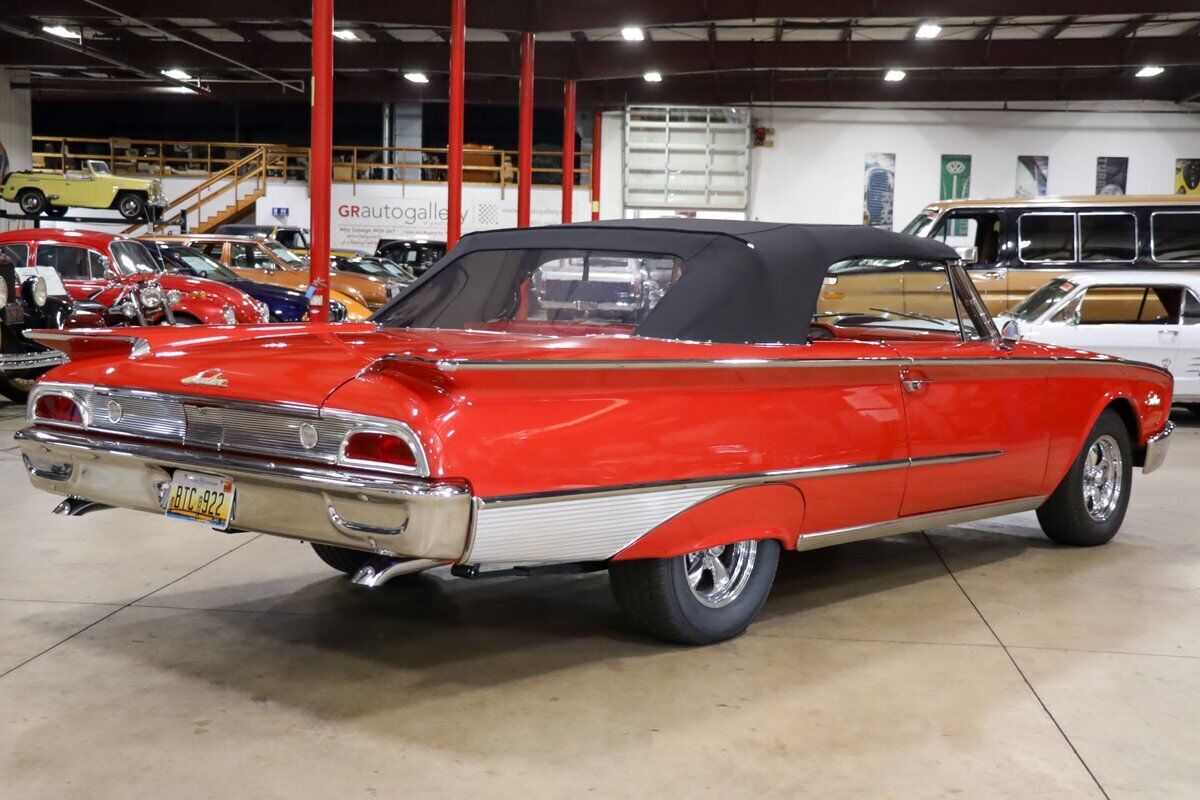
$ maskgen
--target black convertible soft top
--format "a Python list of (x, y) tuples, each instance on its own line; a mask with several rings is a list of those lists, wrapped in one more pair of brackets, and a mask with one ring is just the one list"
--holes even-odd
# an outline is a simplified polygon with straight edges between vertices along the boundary
[(836, 263), (856, 258), (938, 261), (958, 260), (957, 251), (940, 242), (857, 225), (810, 225), (747, 221), (680, 219), (651, 220), (619, 220), (478, 232), (464, 236), (454, 249), (412, 287), (414, 291), (455, 260), (477, 251), (523, 249), (577, 249), (619, 251), (675, 255), (686, 264), (682, 276), (638, 327), (638, 334), (656, 338), (739, 343), (804, 343), (828, 267)]

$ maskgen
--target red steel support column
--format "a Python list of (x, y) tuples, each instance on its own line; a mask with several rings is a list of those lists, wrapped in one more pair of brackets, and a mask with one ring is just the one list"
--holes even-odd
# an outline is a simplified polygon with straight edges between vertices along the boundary
[(518, 164), (518, 194), (517, 227), (528, 227), (530, 223), (532, 172), (534, 90), (534, 50), (535, 38), (533, 33), (526, 32), (522, 34), (519, 121)]
[(572, 79), (566, 79), (564, 86), (562, 175), (562, 209), (561, 222), (566, 223), (572, 222), (575, 150), (575, 110), (576, 82)]
[(593, 115), (592, 155), (590, 165), (591, 211), (591, 219), (595, 221), (600, 219), (600, 201), (601, 197), (600, 178), (602, 132), (602, 112), (601, 108), (595, 108)]
[(329, 322), (331, 194), (331, 183), (333, 44), (333, 0), (312, 0), (312, 65), (309, 180), (310, 184), (310, 284), (309, 319), (314, 322)]
[(449, 129), (447, 160), (448, 170), (448, 194), (447, 247), (452, 248), (461, 236), (463, 165), (463, 136), (465, 53), (465, 0), (451, 0), (450, 46)]

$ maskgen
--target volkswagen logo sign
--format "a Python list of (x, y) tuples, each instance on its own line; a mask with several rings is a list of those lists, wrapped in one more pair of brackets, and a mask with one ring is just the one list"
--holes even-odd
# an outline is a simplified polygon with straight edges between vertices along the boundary
[(312, 449), (318, 444), (318, 432), (312, 424), (305, 422), (300, 425), (299, 430), (299, 436), (301, 444), (305, 449)]
[(122, 418), (123, 412), (121, 405), (116, 400), (110, 400), (107, 405), (107, 414), (110, 422), (114, 424), (119, 423)]

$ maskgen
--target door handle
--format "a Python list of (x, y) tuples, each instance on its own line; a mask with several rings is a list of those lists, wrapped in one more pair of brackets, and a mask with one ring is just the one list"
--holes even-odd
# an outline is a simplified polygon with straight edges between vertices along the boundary
[(924, 378), (907, 378), (902, 380), (903, 389), (910, 393), (914, 393), (918, 391), (928, 383), (933, 383), (932, 379)]
[(982, 277), (989, 280), (996, 280), (1000, 279), (1004, 277), (1004, 273), (1000, 271), (987, 271), (982, 273)]

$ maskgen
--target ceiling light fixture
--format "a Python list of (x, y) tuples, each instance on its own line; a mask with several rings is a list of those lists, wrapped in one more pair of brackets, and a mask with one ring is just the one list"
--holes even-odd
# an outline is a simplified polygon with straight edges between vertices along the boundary
[(645, 37), (644, 32), (640, 27), (624, 27), (621, 31), (622, 37), (627, 41), (643, 41)]
[(903, 70), (893, 69), (887, 71), (883, 79), (888, 82), (898, 82), (903, 80), (906, 78), (906, 74)]
[(354, 31), (347, 29), (341, 29), (339, 30), (334, 30), (332, 35), (344, 41), (357, 41), (360, 39)]
[(423, 72), (404, 72), (404, 78), (410, 82), (417, 84), (426, 84), (430, 82), (428, 78)]
[(192, 81), (193, 77), (185, 71), (177, 68), (172, 68), (174, 69), (162, 70), (160, 74), (178, 81)]
[(61, 25), (56, 25), (52, 26), (43, 26), (42, 30), (46, 33), (62, 38), (76, 40), (81, 40), (81, 35), (76, 33)]
[(644, 74), (644, 80), (648, 82), (662, 82), (662, 74), (656, 71), (652, 71)]
[(934, 39), (938, 37), (942, 30), (941, 26), (933, 23), (925, 23), (920, 25), (915, 34), (916, 39)]
[(1166, 70), (1159, 66), (1143, 66), (1136, 74), (1135, 72), (1136, 77), (1143, 78), (1156, 77), (1162, 74)]

